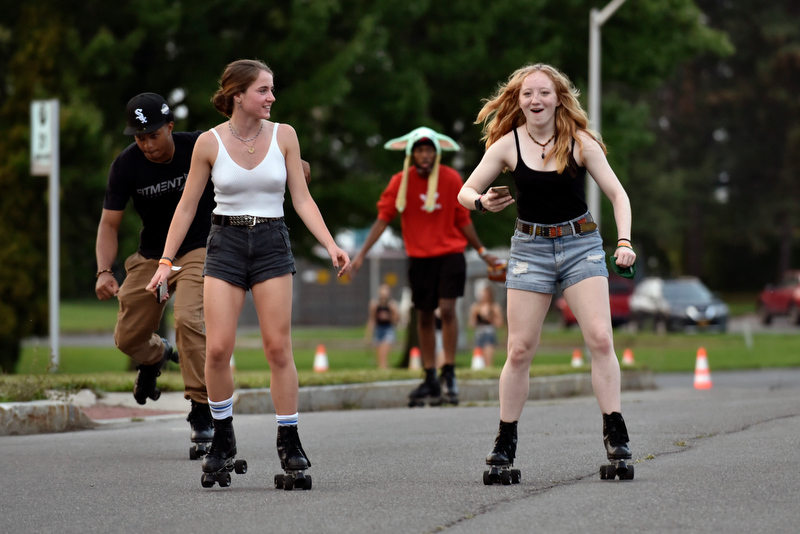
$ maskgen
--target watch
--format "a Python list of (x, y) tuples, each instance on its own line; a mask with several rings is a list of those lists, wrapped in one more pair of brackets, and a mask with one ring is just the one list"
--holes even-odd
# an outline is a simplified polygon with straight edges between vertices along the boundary
[(475, 204), (476, 210), (480, 211), (481, 212), (485, 212), (487, 211), (483, 206), (481, 201), (482, 195), (475, 200)]

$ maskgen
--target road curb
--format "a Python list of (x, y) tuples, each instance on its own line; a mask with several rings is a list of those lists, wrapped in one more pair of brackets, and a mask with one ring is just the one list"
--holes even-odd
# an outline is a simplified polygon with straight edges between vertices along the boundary
[(61, 432), (93, 428), (96, 424), (84, 414), (78, 406), (64, 402), (48, 401), (43, 400), (28, 402), (0, 403), (0, 435), (18, 435)]
[[(406, 407), (408, 393), (418, 384), (420, 380), (405, 380), (358, 384), (301, 387), (299, 391), (298, 402), (298, 412), (310, 412), (357, 409), (381, 409)], [(87, 401), (40, 401), (12, 403), (0, 403), (0, 435), (18, 435), (61, 432), (94, 428), (99, 424), (86, 416), (81, 409)], [(590, 372), (546, 377), (535, 377), (530, 379), (529, 401), (588, 395), (593, 395)], [(235, 394), (234, 413), (243, 415), (274, 413), (270, 389), (238, 389)], [(499, 381), (495, 379), (459, 381), (459, 397), (462, 404), (497, 402), (499, 395)], [(621, 374), (621, 387), (623, 391), (656, 389), (653, 372), (645, 370), (624, 370)], [(121, 405), (133, 403), (130, 394), (111, 394), (105, 399), (96, 399), (96, 404)], [(181, 392), (163, 394), (162, 405), (168, 404), (180, 410), (185, 402), (188, 412), (188, 403)]]

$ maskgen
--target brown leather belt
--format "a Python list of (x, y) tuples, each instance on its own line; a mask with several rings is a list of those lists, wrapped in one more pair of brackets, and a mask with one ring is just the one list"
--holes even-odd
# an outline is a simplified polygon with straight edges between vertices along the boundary
[(573, 235), (573, 226), (575, 234), (582, 234), (597, 230), (597, 224), (591, 219), (591, 215), (576, 221), (570, 223), (559, 225), (548, 225), (528, 224), (517, 219), (516, 224), (516, 229), (524, 233), (549, 238), (555, 238), (568, 235)]
[(212, 224), (223, 226), (243, 226), (252, 227), (258, 224), (273, 221), (279, 221), (284, 218), (279, 217), (275, 218), (263, 217), (259, 217), (247, 215), (229, 216), (214, 214), (212, 212)]

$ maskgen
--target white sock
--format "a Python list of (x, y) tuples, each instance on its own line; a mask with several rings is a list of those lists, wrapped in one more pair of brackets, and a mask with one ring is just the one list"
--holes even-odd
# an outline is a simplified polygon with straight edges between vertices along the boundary
[(225, 419), (232, 416), (233, 397), (226, 400), (217, 402), (209, 400), (209, 405), (213, 419), (218, 420)]
[(299, 413), (288, 415), (276, 415), (276, 419), (279, 426), (297, 426), (298, 423)]

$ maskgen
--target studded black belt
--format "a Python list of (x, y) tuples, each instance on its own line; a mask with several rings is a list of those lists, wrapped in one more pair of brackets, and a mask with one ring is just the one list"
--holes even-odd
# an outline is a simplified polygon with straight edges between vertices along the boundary
[(228, 216), (215, 214), (212, 214), (212, 224), (223, 226), (243, 226), (252, 227), (258, 224), (273, 221), (279, 221), (283, 219), (282, 217), (259, 217), (247, 215)]

